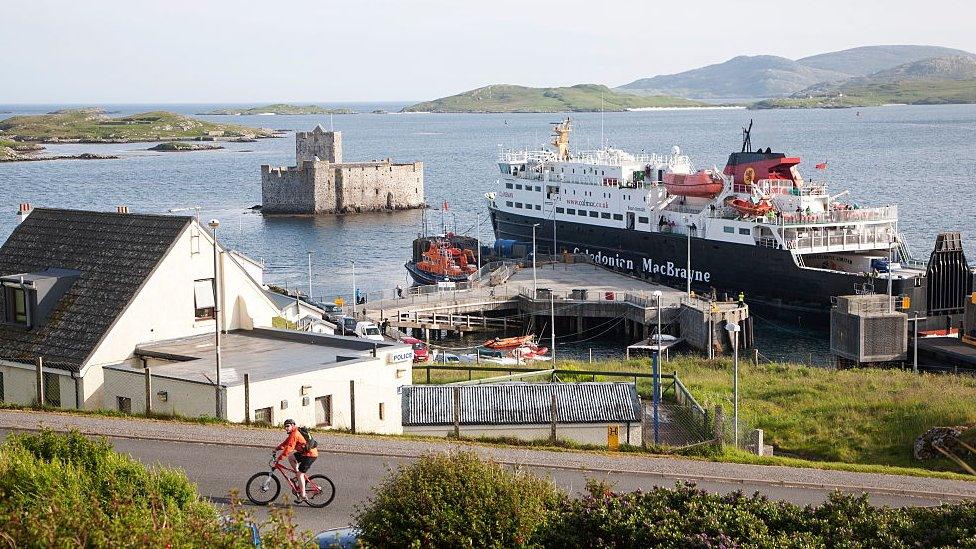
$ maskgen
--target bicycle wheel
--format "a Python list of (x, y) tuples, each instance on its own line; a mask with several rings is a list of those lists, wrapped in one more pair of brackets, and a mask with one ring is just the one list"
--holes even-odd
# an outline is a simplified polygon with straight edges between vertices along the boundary
[(335, 496), (335, 485), (329, 478), (323, 475), (313, 475), (306, 478), (306, 492), (308, 505), (315, 508), (321, 508), (330, 504), (333, 500)]
[(246, 485), (246, 493), (251, 502), (257, 505), (266, 505), (275, 500), (279, 494), (281, 486), (278, 478), (266, 472), (259, 472), (250, 477)]

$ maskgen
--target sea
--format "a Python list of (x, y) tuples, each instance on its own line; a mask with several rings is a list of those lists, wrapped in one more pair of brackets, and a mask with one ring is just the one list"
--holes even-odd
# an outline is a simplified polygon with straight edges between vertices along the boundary
[[(327, 299), (352, 293), (353, 282), (370, 292), (411, 283), (403, 266), (411, 252), (411, 241), (423, 230), (424, 216), (421, 210), (340, 216), (265, 217), (250, 208), (261, 203), (260, 165), (286, 166), (295, 164), (294, 131), (311, 130), (316, 124), (343, 132), (345, 160), (389, 159), (424, 162), (427, 203), (439, 209), (425, 213), (430, 230), (451, 230), (491, 240), (484, 194), (495, 189), (497, 178), (496, 156), (503, 149), (546, 146), (553, 123), (573, 118), (572, 148), (594, 149), (604, 144), (634, 152), (669, 154), (677, 146), (699, 167), (722, 167), (730, 151), (740, 149), (742, 128), (753, 120), (752, 145), (802, 157), (801, 171), (807, 179), (828, 179), (832, 193), (846, 192), (844, 200), (864, 206), (898, 204), (901, 230), (915, 256), (926, 259), (940, 231), (961, 231), (968, 258), (976, 257), (976, 105), (904, 106), (828, 110), (663, 109), (634, 112), (550, 114), (465, 114), (397, 113), (406, 103), (328, 104), (353, 109), (360, 114), (300, 116), (199, 116), (210, 121), (286, 130), (284, 138), (225, 144), (224, 150), (169, 153), (148, 151), (153, 143), (47, 145), (48, 154), (94, 153), (120, 156), (115, 160), (70, 160), (0, 163), (0, 242), (15, 228), (17, 205), (25, 201), (37, 206), (110, 210), (125, 204), (132, 212), (197, 214), (202, 221), (220, 220), (219, 240), (266, 264), (266, 281), (304, 290), (308, 285), (308, 257), (311, 250), (313, 297)], [(772, 359), (825, 363), (830, 358), (825, 333), (757, 316), (756, 341), (762, 355)], [(580, 342), (569, 337), (558, 342), (564, 356), (622, 356), (623, 346), (613, 337), (592, 337)], [(162, 110), (194, 115), (234, 104), (121, 104), (96, 106), (116, 115)], [(0, 118), (81, 106), (65, 105), (0, 105)], [(816, 163), (827, 163), (825, 171), (814, 170)]]

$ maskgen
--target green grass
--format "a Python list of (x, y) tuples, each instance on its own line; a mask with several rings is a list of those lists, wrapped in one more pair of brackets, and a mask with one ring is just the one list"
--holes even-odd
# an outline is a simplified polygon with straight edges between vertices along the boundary
[(530, 112), (575, 112), (622, 111), (634, 108), (665, 107), (689, 107), (703, 106), (707, 104), (678, 97), (662, 96), (644, 96), (613, 91), (603, 85), (583, 84), (569, 87), (547, 88), (533, 88), (503, 84), (487, 86), (452, 96), (404, 107), (403, 112), (480, 112), (503, 113)]
[(254, 115), (266, 113), (272, 113), (280, 115), (309, 115), (332, 114), (355, 114), (355, 111), (346, 108), (332, 109), (323, 107), (316, 105), (295, 105), (280, 103), (243, 109), (235, 108), (227, 108), (217, 109), (201, 114), (206, 115)]
[(976, 103), (976, 80), (914, 79), (892, 82), (875, 82), (839, 87), (828, 94), (809, 97), (793, 97), (764, 100), (749, 106), (755, 109), (782, 108), (836, 108), (878, 106), (888, 104), (967, 104)]
[(115, 118), (110, 117), (99, 109), (72, 109), (40, 115), (15, 116), (0, 121), (0, 130), (5, 138), (16, 137), (22, 140), (46, 142), (61, 140), (92, 142), (156, 141), (178, 139), (199, 139), (216, 137), (229, 138), (254, 136), (265, 137), (272, 135), (266, 130), (231, 124), (219, 124), (198, 120), (191, 117), (163, 111), (156, 111)]

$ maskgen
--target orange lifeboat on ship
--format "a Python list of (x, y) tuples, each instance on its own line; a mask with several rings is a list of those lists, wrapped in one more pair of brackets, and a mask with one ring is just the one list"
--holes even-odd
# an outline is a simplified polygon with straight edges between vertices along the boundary
[(773, 210), (773, 206), (768, 200), (763, 199), (756, 203), (749, 200), (738, 197), (730, 196), (724, 200), (725, 205), (735, 210), (744, 216), (763, 216)]
[(706, 198), (713, 198), (722, 192), (725, 183), (721, 176), (710, 170), (700, 170), (692, 174), (670, 173), (665, 173), (663, 177), (664, 186), (671, 195)]

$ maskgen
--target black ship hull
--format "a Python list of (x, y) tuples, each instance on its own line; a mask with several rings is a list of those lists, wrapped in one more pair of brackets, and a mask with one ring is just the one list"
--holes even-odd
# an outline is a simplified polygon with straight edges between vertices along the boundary
[[(692, 288), (695, 292), (725, 294), (734, 299), (743, 292), (747, 302), (773, 312), (781, 318), (819, 324), (826, 321), (833, 296), (853, 294), (863, 284), (872, 284), (878, 293), (887, 293), (887, 281), (862, 274), (799, 267), (789, 250), (709, 240), (692, 236), (690, 240)], [(681, 234), (657, 233), (558, 221), (556, 228), (556, 251), (586, 254), (604, 266), (683, 290), (687, 284), (688, 236)], [(536, 233), (538, 254), (552, 254), (553, 221), (489, 209), (496, 238), (532, 242), (532, 224), (540, 223)], [(892, 294), (910, 296), (912, 308), (925, 302), (925, 277), (893, 280)]]
[(405, 267), (413, 280), (418, 284), (427, 285), (433, 285), (442, 282), (452, 282), (459, 283), (468, 281), (468, 275), (458, 276), (450, 276), (440, 275), (423, 270), (417, 267), (413, 261), (405, 263)]

